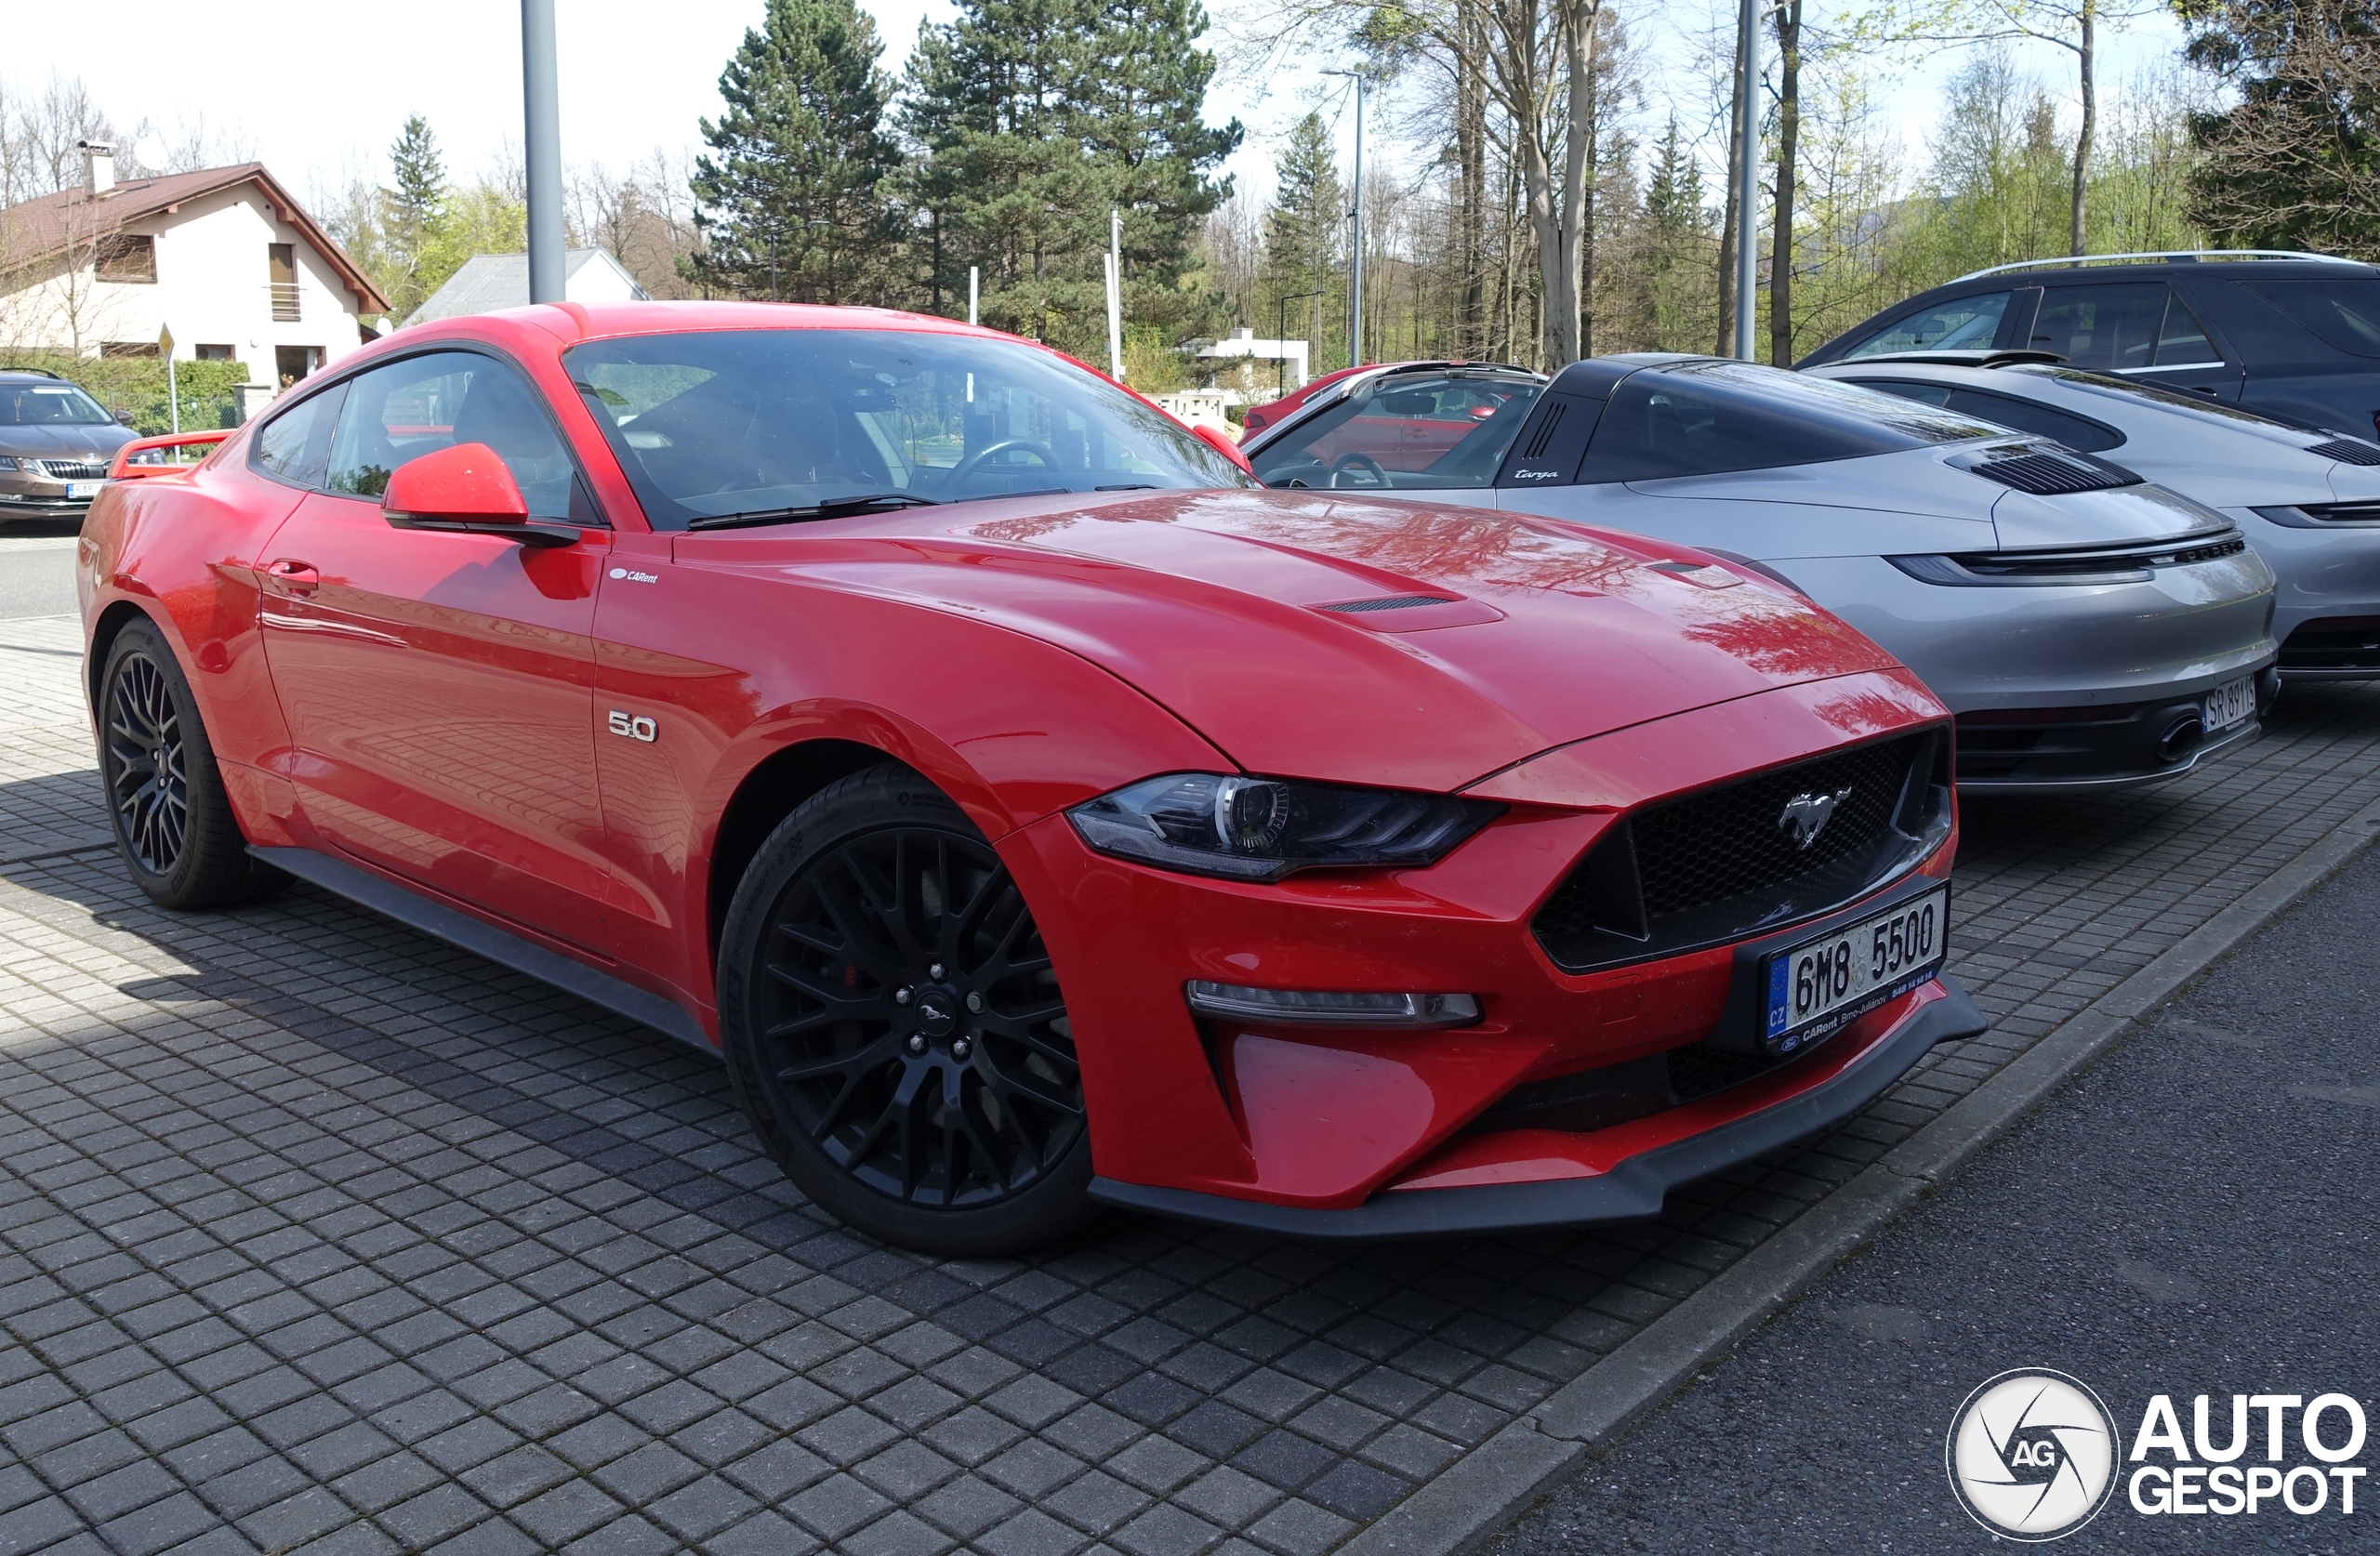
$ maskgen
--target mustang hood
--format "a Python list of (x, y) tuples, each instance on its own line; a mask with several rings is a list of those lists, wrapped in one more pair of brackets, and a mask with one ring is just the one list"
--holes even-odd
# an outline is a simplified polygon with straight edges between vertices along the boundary
[(1104, 667), (1166, 706), (1250, 771), (1449, 791), (1547, 748), (1646, 720), (1792, 684), (1893, 666), (1883, 651), (1799, 597), (1679, 548), (1474, 510), (1263, 490), (1093, 499), (1073, 496), (968, 505), (972, 523), (932, 509), (785, 532), (684, 537), (681, 560), (793, 570), (807, 579), (975, 615), (1060, 645)]

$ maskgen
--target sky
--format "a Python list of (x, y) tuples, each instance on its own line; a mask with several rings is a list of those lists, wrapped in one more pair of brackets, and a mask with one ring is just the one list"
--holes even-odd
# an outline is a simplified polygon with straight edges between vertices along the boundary
[[(205, 26), (192, 26), (188, 0), (111, 0), (105, 32), (117, 40), (172, 39), (171, 47), (93, 46), (92, 20), (85, 6), (12, 4), (0, 82), (21, 92), (55, 73), (81, 75), (111, 114), (126, 126), (146, 115), (166, 127), (199, 120), (251, 149), (298, 191), (342, 185), (350, 171), (383, 178), (386, 150), (409, 112), (427, 116), (445, 151), (450, 170), (467, 174), (492, 162), (521, 136), (518, 10), (504, 0), (410, 0), (402, 7), (216, 0)], [(557, 0), (564, 159), (621, 169), (660, 148), (681, 153), (696, 145), (699, 118), (719, 112), (716, 80), (745, 29), (760, 19), (761, 0)], [(1252, 133), (1228, 169), (1260, 197), (1269, 187), (1274, 136), (1315, 101), (1333, 112), (1345, 158), (1353, 127), (1342, 87), (1299, 67), (1222, 73), (1208, 102), (1210, 123), (1239, 116)], [(1916, 155), (1959, 51), (1945, 49), (1894, 69), (1882, 86), (1880, 106)], [(1646, 16), (1635, 35), (1650, 60), (1653, 104), (1686, 51), (1672, 28), (1715, 0), (1640, 3), (1622, 13)], [(861, 0), (877, 20), (895, 73), (922, 20), (947, 20), (951, 0)], [(2112, 80), (2178, 40), (2162, 14), (2110, 41), (2104, 78)], [(2048, 83), (2070, 91), (2071, 56), (2032, 45), (2021, 56)], [(1209, 0), (1211, 13), (1228, 12), (1232, 0)]]

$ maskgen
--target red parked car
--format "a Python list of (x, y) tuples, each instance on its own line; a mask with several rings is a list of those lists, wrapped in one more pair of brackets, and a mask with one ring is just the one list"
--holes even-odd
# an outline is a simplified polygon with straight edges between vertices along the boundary
[(402, 331), (301, 386), (195, 466), (111, 483), (85, 527), (79, 569), (103, 776), (126, 867), (166, 907), (227, 905), (297, 876), (721, 1054), (760, 1138), (808, 1194), (857, 1227), (931, 1251), (986, 1253), (1047, 1240), (1107, 1204), (1295, 1233), (1367, 1236), (1541, 1226), (1655, 1213), (1665, 1191), (1845, 1115), (1939, 1041), (1981, 1030), (1974, 1006), (1941, 975), (1954, 833), (1948, 717), (1922, 685), (1861, 637), (1769, 581), (1693, 553), (1483, 513), (1261, 489), (1223, 453), (1097, 375), (1036, 345), (939, 320), (864, 310), (687, 303), (538, 307)]

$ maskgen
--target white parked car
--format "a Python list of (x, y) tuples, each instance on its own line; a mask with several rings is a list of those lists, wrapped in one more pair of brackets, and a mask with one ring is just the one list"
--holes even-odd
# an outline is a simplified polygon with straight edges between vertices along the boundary
[(2284, 679), (2380, 679), (2380, 444), (2347, 434), (2306, 429), (2181, 391), (2066, 367), (2049, 353), (2024, 351), (1938, 351), (1874, 356), (1805, 371), (2054, 439), (2070, 449), (2112, 460), (2232, 518), (2278, 576), (2274, 634)]
[(1726, 359), (1633, 353), (1576, 363), (1551, 379), (1521, 370), (1437, 363), (1383, 367), (1329, 386), (1243, 446), (1265, 482), (1394, 497), (1407, 494), (1659, 537), (1747, 561), (1827, 607), (1913, 668), (1959, 716), (1958, 784), (1968, 793), (2085, 791), (2167, 780), (2254, 738), (2261, 710), (2276, 693), (2272, 573), (2224, 513), (2056, 442), (1969, 415), (1804, 375)]

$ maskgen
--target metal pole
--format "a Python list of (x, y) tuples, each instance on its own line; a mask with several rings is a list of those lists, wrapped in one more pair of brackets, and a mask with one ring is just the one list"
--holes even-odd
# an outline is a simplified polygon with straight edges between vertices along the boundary
[(1735, 323), (1735, 356), (1747, 362), (1756, 358), (1754, 323), (1757, 266), (1757, 208), (1759, 126), (1757, 94), (1758, 73), (1758, 0), (1740, 0), (1737, 108), (1739, 136), (1737, 190), (1738, 220)]
[(1363, 269), (1364, 246), (1363, 204), (1364, 185), (1363, 144), (1365, 78), (1359, 70), (1355, 74), (1355, 88), (1354, 241), (1352, 276), (1351, 367), (1364, 363), (1363, 336)]
[(555, 15), (553, 0), (521, 0), (524, 98), (529, 300), (536, 304), (563, 301), (566, 278), (562, 195), (562, 172)]
[(178, 385), (175, 361), (169, 346), (165, 353), (168, 386), (170, 430), (177, 437), (179, 431), (178, 401)]
[(1279, 299), (1275, 343), (1276, 353), (1276, 399), (1286, 394), (1286, 310), (1289, 297), (1285, 296)]
[(1111, 207), (1111, 248), (1107, 257), (1107, 284), (1108, 333), (1111, 363), (1111, 376), (1119, 383), (1125, 380), (1125, 373), (1121, 351), (1120, 287), (1120, 212)]
[(976, 266), (970, 266), (970, 276), (968, 321), (971, 326), (978, 324), (978, 316), (980, 268)]

